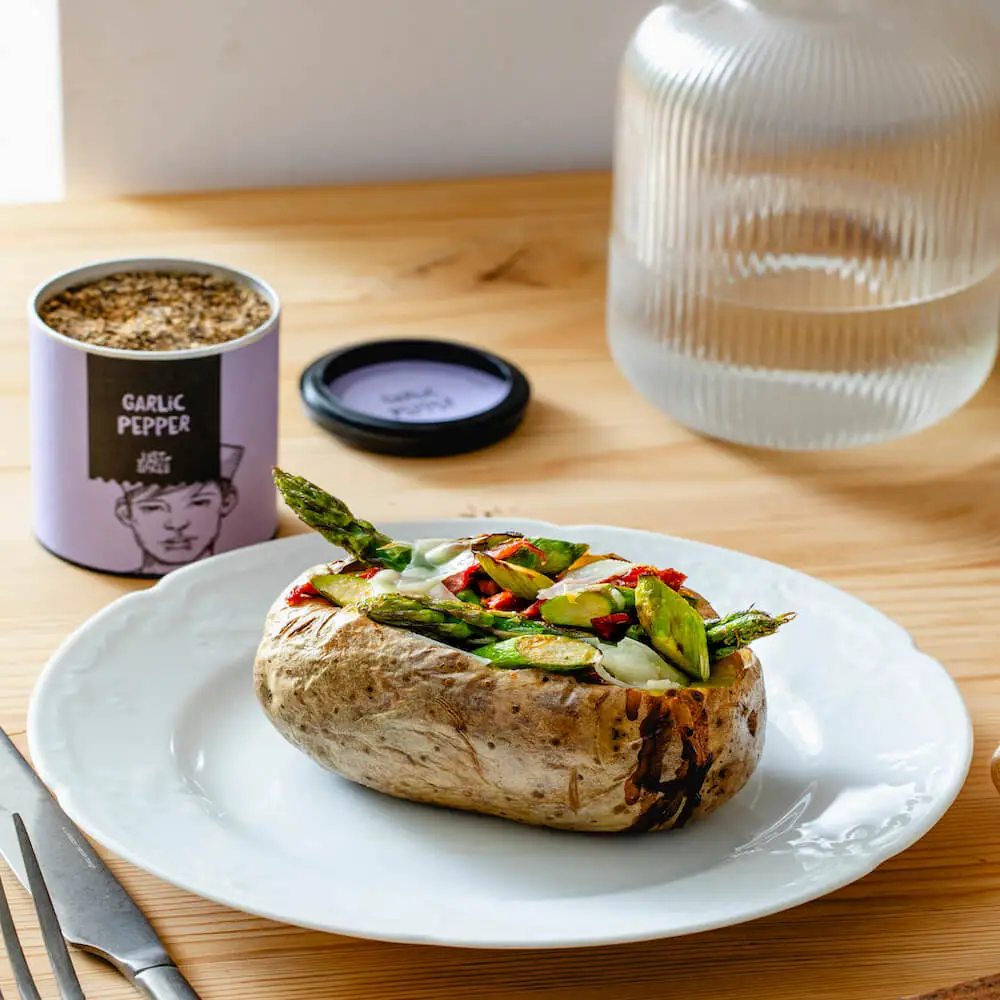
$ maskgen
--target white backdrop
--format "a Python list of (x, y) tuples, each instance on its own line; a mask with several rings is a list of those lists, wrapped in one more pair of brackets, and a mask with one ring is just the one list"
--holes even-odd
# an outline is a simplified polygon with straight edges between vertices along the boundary
[(598, 167), (609, 165), (617, 67), (629, 36), (654, 0), (60, 0), (66, 190), (69, 197), (217, 188), (432, 177)]
[(26, 202), (56, 200), (62, 195), (61, 105), (57, 18), (58, 0), (0, 0), (0, 155), (0, 202)]

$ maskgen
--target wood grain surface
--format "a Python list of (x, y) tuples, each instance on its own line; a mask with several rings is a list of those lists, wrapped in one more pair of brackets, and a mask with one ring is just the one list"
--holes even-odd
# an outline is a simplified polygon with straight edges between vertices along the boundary
[[(609, 360), (602, 329), (609, 184), (602, 174), (354, 189), (251, 192), (109, 203), (10, 207), (0, 211), (0, 545), (4, 568), (0, 578), (0, 721), (22, 746), (27, 698), (47, 658), (70, 631), (118, 595), (146, 584), (100, 576), (65, 565), (41, 550), (31, 538), (25, 309), (29, 291), (54, 272), (109, 255), (191, 255), (247, 268), (270, 280), (284, 300), (281, 462), (335, 488), (374, 520), (487, 513), (571, 522), (597, 521), (680, 534), (779, 561), (845, 588), (897, 619), (957, 678), (975, 720), (976, 751), (970, 778), (954, 807), (922, 841), (863, 880), (816, 902), (760, 921), (689, 938), (580, 951), (492, 952), (389, 945), (323, 935), (267, 922), (190, 896), (110, 856), (109, 862), (151, 918), (204, 1000), (485, 1000), (521, 996), (544, 1000), (651, 999), (874, 1000), (922, 993), (1000, 971), (1000, 799), (989, 778), (990, 754), (1000, 739), (1000, 676), (994, 655), (1000, 630), (1000, 378), (994, 378), (965, 409), (933, 430), (894, 444), (835, 454), (771, 454), (699, 439), (652, 409), (632, 392)], [(443, 337), (490, 347), (524, 367), (536, 392), (527, 420), (516, 436), (485, 452), (438, 460), (409, 460), (351, 452), (306, 421), (296, 393), (299, 371), (320, 353), (357, 339), (399, 335)], [(136, 994), (96, 960), (78, 960), (88, 998), (122, 1000)], [(26, 895), (4, 874), (46, 995), (55, 996)], [(0, 989), (15, 995), (6, 964), (1, 965)], [(301, 530), (286, 515), (283, 532)]]
[(990, 976), (966, 982), (953, 987), (946, 987), (932, 992), (909, 998), (904, 1000), (994, 1000), (1000, 996), (1000, 976)]

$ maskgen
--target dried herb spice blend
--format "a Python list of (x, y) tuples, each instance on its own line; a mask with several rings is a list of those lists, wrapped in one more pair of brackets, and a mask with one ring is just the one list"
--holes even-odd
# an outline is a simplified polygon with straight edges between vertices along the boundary
[(39, 306), (38, 313), (43, 322), (61, 334), (91, 345), (134, 351), (177, 351), (225, 343), (242, 337), (261, 326), (272, 314), (272, 305), (256, 289), (211, 274), (128, 271), (114, 274), (66, 289)]

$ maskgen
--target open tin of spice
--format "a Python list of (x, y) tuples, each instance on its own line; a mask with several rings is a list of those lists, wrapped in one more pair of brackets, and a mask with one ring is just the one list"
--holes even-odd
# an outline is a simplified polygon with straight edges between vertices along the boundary
[(148, 258), (103, 261), (66, 272), (40, 285), (29, 301), (33, 505), (34, 534), (42, 545), (60, 558), (89, 569), (125, 576), (158, 577), (205, 557), (272, 538), (277, 531), (277, 505), (271, 470), (277, 461), (280, 301), (272, 288), (254, 276), (216, 264), (186, 259)]

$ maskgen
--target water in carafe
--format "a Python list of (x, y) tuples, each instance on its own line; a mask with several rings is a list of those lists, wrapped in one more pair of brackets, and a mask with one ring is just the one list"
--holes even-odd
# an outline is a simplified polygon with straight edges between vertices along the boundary
[(784, 448), (831, 448), (879, 441), (923, 429), (957, 410), (980, 388), (995, 362), (1000, 322), (1000, 75), (994, 65), (998, 25), (975, 3), (947, 8), (917, 0), (681, 0), (655, 9), (636, 34), (623, 65), (618, 116), (607, 319), (611, 354), (638, 390), (675, 419), (705, 434), (748, 444)]

